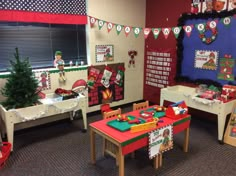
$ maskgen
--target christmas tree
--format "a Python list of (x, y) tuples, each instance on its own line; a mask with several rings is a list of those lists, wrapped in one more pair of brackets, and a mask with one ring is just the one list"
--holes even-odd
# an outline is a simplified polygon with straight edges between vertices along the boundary
[(36, 104), (39, 98), (37, 92), (38, 84), (38, 80), (36, 79), (29, 62), (29, 58), (27, 58), (23, 60), (21, 60), (19, 55), (18, 48), (17, 49), (16, 47), (14, 57), (15, 55), (15, 61), (11, 60), (10, 61), (11, 66), (10, 70), (10, 74), (5, 85), (2, 89), (1, 91), (2, 95), (6, 97), (6, 100), (1, 104), (7, 109), (13, 109), (26, 107), (31, 106)]

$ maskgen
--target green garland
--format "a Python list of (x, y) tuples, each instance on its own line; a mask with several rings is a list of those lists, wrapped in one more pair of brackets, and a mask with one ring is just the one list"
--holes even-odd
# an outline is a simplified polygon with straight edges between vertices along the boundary
[[(203, 43), (208, 44), (209, 44), (216, 40), (218, 32), (216, 27), (214, 28), (210, 28), (209, 25), (206, 25), (206, 28), (204, 30), (200, 31), (200, 32), (199, 36)], [(208, 37), (205, 36), (205, 32), (209, 30), (211, 30), (212, 34), (212, 36)]]

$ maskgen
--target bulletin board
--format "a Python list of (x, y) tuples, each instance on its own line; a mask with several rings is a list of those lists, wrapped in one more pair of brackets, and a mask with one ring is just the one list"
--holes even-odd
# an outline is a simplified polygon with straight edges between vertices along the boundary
[[(225, 68), (224, 61), (226, 59), (233, 59), (234, 62), (236, 58), (236, 52), (235, 48), (236, 44), (236, 35), (235, 31), (236, 27), (236, 20), (235, 16), (236, 11), (228, 11), (219, 13), (215, 12), (203, 14), (183, 14), (179, 20), (179, 26), (188, 26), (192, 25), (193, 29), (190, 36), (187, 36), (184, 30), (182, 30), (179, 36), (177, 43), (177, 49), (178, 47), (177, 56), (177, 79), (184, 79), (193, 81), (198, 80), (212, 80), (220, 85), (229, 84), (235, 84), (236, 68), (231, 65), (226, 68), (230, 70), (229, 77), (228, 79), (226, 75), (222, 76), (221, 74), (225, 71), (224, 66)], [(197, 28), (197, 24), (206, 24), (213, 20), (217, 22), (216, 28), (217, 30), (217, 34), (216, 38), (212, 43), (208, 44), (204, 43), (200, 37), (200, 32)], [(213, 52), (216, 59), (216, 65), (213, 67), (204, 67), (207, 68), (214, 68), (212, 69), (205, 69), (198, 66), (202, 63), (198, 60), (203, 58), (199, 57), (196, 61), (196, 52), (200, 53), (199, 50), (209, 54)], [(204, 34), (206, 37), (210, 37), (213, 35), (211, 30), (207, 30)], [(224, 21), (226, 18), (230, 20), (230, 24), (225, 24)], [(196, 63), (198, 64), (196, 68)]]
[[(118, 64), (114, 64), (102, 65), (92, 66), (92, 69), (97, 70), (97, 74), (99, 71), (99, 73), (92, 88), (88, 88), (88, 99), (89, 107), (93, 106), (107, 103), (111, 103), (115, 101), (119, 101), (124, 99), (125, 69), (124, 63), (116, 63)], [(88, 77), (90, 77), (89, 73), (91, 68), (88, 68)]]

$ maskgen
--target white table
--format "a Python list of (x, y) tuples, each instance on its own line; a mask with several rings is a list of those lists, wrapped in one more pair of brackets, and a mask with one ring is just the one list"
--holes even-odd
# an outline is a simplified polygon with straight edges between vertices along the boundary
[(71, 99), (55, 102), (44, 101), (49, 103), (47, 103), (29, 107), (10, 110), (7, 111), (4, 107), (0, 105), (0, 115), (5, 125), (8, 143), (9, 141), (12, 145), (12, 149), (11, 149), (13, 152), (14, 132), (14, 128), (15, 124), (21, 124), (25, 122), (29, 122), (29, 121), (33, 123), (37, 121), (37, 120), (41, 120), (52, 117), (56, 115), (67, 113), (69, 113), (69, 116), (72, 121), (76, 111), (81, 109), (83, 117), (84, 129), (82, 130), (86, 131), (87, 129), (87, 116), (86, 112), (87, 102), (87, 98), (85, 97), (78, 97), (76, 98)]
[(217, 115), (218, 121), (218, 138), (219, 142), (223, 142), (223, 136), (226, 119), (227, 115), (231, 113), (233, 105), (236, 101), (236, 100), (233, 100), (226, 103), (216, 100), (208, 100), (196, 97), (196, 89), (191, 87), (190, 87), (178, 85), (174, 86), (170, 86), (166, 88), (162, 88), (161, 91), (160, 101), (160, 105), (163, 105), (165, 99), (166, 100), (172, 102), (177, 102), (182, 101), (184, 100), (187, 106), (191, 108), (211, 113)]

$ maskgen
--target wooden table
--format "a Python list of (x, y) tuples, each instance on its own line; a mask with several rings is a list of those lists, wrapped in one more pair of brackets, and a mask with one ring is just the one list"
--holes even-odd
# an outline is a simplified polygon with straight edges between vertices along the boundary
[[(185, 138), (183, 148), (184, 152), (188, 152), (189, 134), (189, 129), (191, 117), (190, 115), (187, 115), (180, 119), (173, 119), (166, 117), (162, 117), (163, 123), (159, 123), (157, 127), (153, 129), (134, 133), (131, 133), (129, 129), (129, 131), (121, 132), (107, 125), (108, 121), (116, 119), (116, 117), (109, 119), (102, 120), (94, 122), (89, 124), (90, 128), (91, 155), (91, 161), (94, 165), (96, 161), (95, 134), (97, 134), (110, 141), (115, 144), (118, 148), (118, 160), (119, 172), (119, 176), (123, 176), (125, 175), (124, 168), (124, 156), (127, 154), (134, 152), (134, 151), (143, 147), (148, 146), (148, 132), (163, 127), (167, 125), (173, 124), (173, 134), (176, 134), (183, 131), (185, 132)], [(160, 155), (155, 158), (154, 167), (157, 168), (161, 166), (162, 164), (162, 156)], [(129, 113), (126, 114), (130, 115), (139, 117), (139, 110), (135, 111), (133, 111)]]

